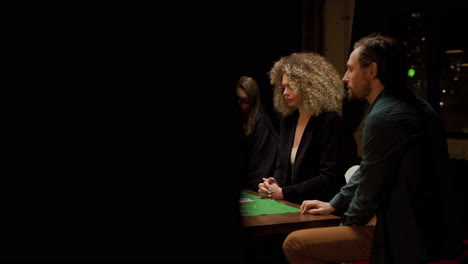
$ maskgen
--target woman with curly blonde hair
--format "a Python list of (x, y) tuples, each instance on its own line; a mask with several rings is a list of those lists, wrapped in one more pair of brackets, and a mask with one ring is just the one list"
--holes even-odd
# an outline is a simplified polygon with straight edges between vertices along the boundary
[(336, 194), (345, 183), (345, 170), (350, 166), (345, 158), (347, 152), (351, 151), (347, 140), (354, 140), (354, 138), (346, 132), (342, 117), (342, 107), (345, 91), (339, 75), (335, 68), (321, 55), (311, 52), (298, 52), (279, 59), (270, 70), (269, 75), (270, 81), (274, 88), (274, 107), (281, 116), (280, 123), (280, 138), (276, 168), (272, 176), (264, 179), (258, 186), (258, 191), (265, 197), (275, 199), (281, 199), (300, 204), (305, 199), (316, 199), (328, 201)]

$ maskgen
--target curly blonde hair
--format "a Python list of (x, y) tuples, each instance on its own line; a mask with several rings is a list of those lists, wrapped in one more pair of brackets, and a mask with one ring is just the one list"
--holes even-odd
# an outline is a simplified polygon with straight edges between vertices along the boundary
[(312, 116), (318, 116), (321, 112), (334, 111), (342, 115), (342, 101), (345, 96), (345, 90), (340, 77), (335, 67), (322, 56), (313, 52), (297, 52), (285, 57), (280, 58), (271, 69), (269, 73), (270, 82), (273, 86), (274, 91), (273, 100), (276, 111), (285, 116), (292, 114), (295, 108), (288, 105), (283, 95), (282, 77), (285, 73), (289, 79), (290, 88), (295, 92), (303, 94), (303, 105), (304, 109), (312, 114)]

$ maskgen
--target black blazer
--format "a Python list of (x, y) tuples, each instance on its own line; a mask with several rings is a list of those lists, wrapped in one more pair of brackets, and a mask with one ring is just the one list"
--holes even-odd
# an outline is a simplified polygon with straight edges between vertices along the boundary
[(282, 188), (284, 199), (293, 203), (301, 204), (303, 200), (310, 199), (316, 199), (327, 202), (336, 194), (345, 183), (344, 173), (348, 165), (345, 160), (345, 137), (346, 135), (343, 120), (339, 114), (335, 112), (325, 112), (316, 117), (312, 117), (307, 124), (300, 142), (296, 155), (295, 163), (293, 170), (290, 161), (291, 150), (293, 145), (296, 126), (298, 121), (299, 114), (297, 110), (292, 115), (280, 118), (280, 138), (277, 162), (274, 177)]

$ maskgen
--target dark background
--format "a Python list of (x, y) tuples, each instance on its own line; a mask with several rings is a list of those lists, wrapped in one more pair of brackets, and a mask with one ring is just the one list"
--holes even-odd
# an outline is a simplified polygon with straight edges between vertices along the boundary
[[(234, 92), (236, 80), (243, 74), (256, 78), (262, 90), (262, 102), (270, 106), (272, 92), (267, 73), (275, 61), (282, 56), (301, 50), (301, 1), (235, 1), (224, 3), (196, 3), (188, 1), (169, 5), (129, 4), (52, 5), (42, 4), (12, 7), (11, 32), (12, 76), (14, 80), (5, 99), (5, 167), (2, 177), (2, 215), (4, 230), (1, 237), (0, 259), (121, 260), (159, 260), (181, 262), (200, 260), (213, 263), (244, 262), (244, 235), (238, 227), (237, 203), (239, 150), (234, 131), (236, 122)], [(363, 28), (361, 34), (370, 30), (368, 19), (374, 18), (386, 10), (375, 6), (357, 18)]]
[(267, 105), (269, 89), (266, 72), (279, 57), (299, 48), (297, 18), (290, 22), (285, 16), (295, 17), (298, 5), (240, 1), (220, 4), (204, 4), (189, 2), (161, 6), (133, 4), (52, 5), (42, 4), (15, 7), (12, 11), (14, 19), (11, 41), (19, 81), (13, 84), (6, 104), (7, 116), (6, 156), (2, 187), (4, 232), (1, 237), (0, 259), (5, 260), (153, 260), (181, 262), (203, 261), (217, 263), (242, 262), (244, 235), (239, 228), (237, 204), (238, 200), (238, 161), (240, 153), (236, 139), (235, 83), (241, 75), (251, 75), (259, 80)]

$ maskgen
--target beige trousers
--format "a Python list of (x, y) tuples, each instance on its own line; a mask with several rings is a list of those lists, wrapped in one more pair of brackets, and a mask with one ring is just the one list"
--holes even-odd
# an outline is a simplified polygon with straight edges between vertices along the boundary
[(287, 259), (288, 263), (295, 264), (303, 264), (301, 263), (316, 264), (333, 263), (350, 262), (360, 260), (367, 260), (370, 256), (373, 234), (376, 220), (375, 215), (370, 222), (365, 226), (344, 226), (306, 229), (299, 230), (292, 232), (288, 235), (283, 243), (283, 251)]

